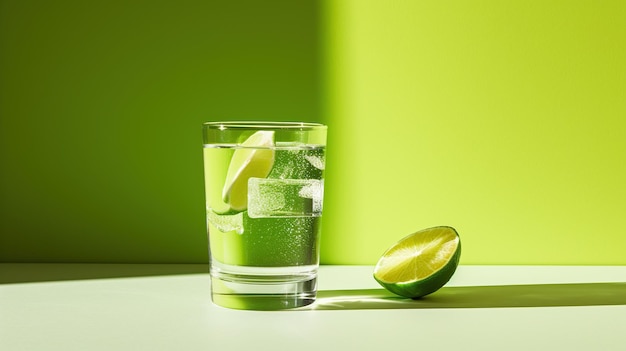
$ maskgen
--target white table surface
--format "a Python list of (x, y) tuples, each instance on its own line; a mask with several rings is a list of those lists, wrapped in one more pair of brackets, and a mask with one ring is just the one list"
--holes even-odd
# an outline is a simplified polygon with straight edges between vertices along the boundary
[(382, 350), (403, 348), (416, 350), (626, 350), (626, 266), (460, 266), (451, 281), (439, 291), (421, 300), (402, 299), (384, 291), (371, 277), (373, 266), (324, 266), (320, 268), (318, 301), (305, 309), (273, 312), (230, 310), (213, 305), (210, 300), (210, 281), (203, 265), (0, 264), (0, 350), (285, 350)]

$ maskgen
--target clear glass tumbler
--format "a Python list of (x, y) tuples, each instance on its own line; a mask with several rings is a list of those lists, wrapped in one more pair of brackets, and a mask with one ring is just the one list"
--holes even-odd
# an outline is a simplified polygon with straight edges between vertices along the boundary
[(323, 200), (326, 138), (327, 127), (323, 124), (299, 122), (208, 122), (203, 125), (206, 210), (209, 244), (212, 301), (227, 308), (272, 310), (300, 307), (315, 301)]

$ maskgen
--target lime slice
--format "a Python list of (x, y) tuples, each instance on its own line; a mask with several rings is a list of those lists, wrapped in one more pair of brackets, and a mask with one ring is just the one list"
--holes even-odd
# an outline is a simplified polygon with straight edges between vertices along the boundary
[(374, 270), (374, 279), (386, 289), (401, 296), (412, 298), (418, 298), (435, 292), (447, 283), (455, 272), (460, 258), (461, 246), (459, 235), (453, 227), (441, 226), (422, 230), (407, 236), (399, 241), (386, 251), (378, 262)]
[(223, 189), (222, 196), (225, 203), (229, 204), (232, 210), (241, 211), (245, 210), (247, 206), (248, 179), (252, 177), (261, 178), (266, 178), (273, 166), (275, 157), (275, 151), (270, 147), (274, 146), (274, 131), (257, 131), (249, 137), (241, 144), (241, 148), (235, 150), (229, 165)]

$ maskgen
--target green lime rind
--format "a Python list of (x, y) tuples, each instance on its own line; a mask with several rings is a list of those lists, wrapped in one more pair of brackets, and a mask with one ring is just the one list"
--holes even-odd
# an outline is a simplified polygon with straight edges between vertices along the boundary
[[(440, 289), (449, 281), (456, 271), (460, 260), (461, 252), (461, 242), (457, 232), (451, 227), (433, 227), (411, 235), (414, 235), (431, 230), (446, 228), (450, 229), (456, 234), (456, 247), (454, 253), (443, 266), (426, 277), (422, 279), (418, 280), (403, 282), (395, 282), (387, 281), (378, 276), (377, 271), (374, 272), (374, 278), (382, 287), (395, 294), (408, 298), (417, 299), (433, 293)], [(402, 242), (405, 238), (396, 243), (392, 248)], [(391, 247), (383, 256), (391, 250)]]
[(213, 210), (214, 213), (218, 215), (234, 215), (246, 211), (244, 210), (237, 210), (229, 208), (227, 210), (223, 211), (221, 211)]

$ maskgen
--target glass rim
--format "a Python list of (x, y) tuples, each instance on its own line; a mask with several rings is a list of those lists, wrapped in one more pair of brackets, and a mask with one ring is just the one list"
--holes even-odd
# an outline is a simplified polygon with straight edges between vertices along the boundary
[(296, 130), (309, 129), (307, 130), (324, 129), (328, 127), (324, 124), (315, 122), (304, 122), (282, 121), (213, 121), (209, 122), (204, 122), (203, 125), (205, 128), (222, 130), (229, 129), (279, 129)]

